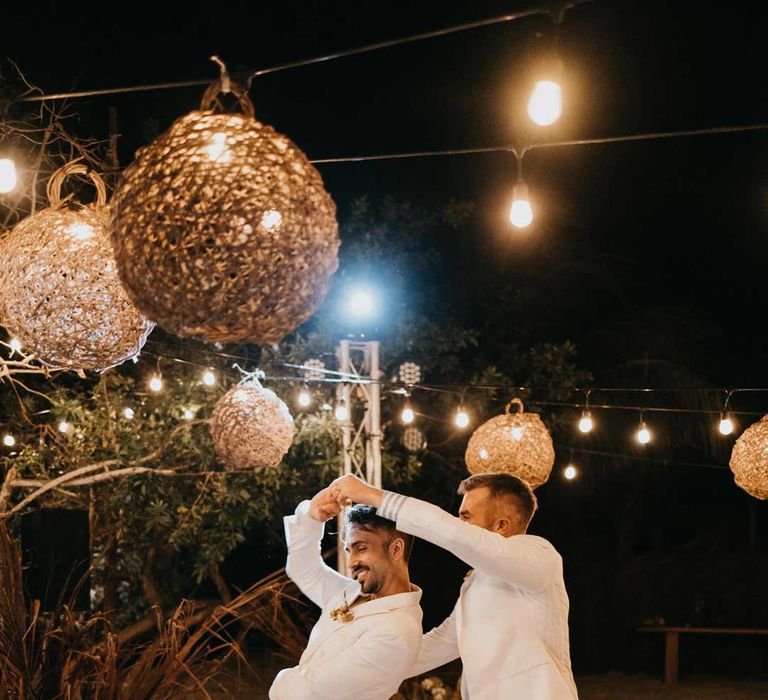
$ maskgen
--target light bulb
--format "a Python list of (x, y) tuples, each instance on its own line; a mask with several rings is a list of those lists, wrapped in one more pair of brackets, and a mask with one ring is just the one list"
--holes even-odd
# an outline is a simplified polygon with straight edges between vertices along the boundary
[(533, 122), (540, 126), (547, 126), (552, 124), (558, 120), (562, 113), (562, 92), (560, 84), (554, 81), (548, 80), (535, 82), (534, 88), (529, 99), (527, 110), (529, 116)]
[(0, 160), (0, 193), (9, 193), (15, 189), (17, 182), (17, 176), (15, 163), (12, 159), (4, 158)]
[(305, 408), (310, 406), (311, 402), (311, 394), (306, 389), (299, 392), (297, 399), (299, 406)]
[(569, 464), (564, 470), (563, 474), (566, 479), (571, 480), (575, 479), (578, 473), (577, 468), (573, 464)]
[(524, 228), (530, 225), (533, 220), (533, 213), (529, 199), (528, 187), (524, 182), (518, 181), (513, 190), (513, 199), (510, 211), (510, 221), (516, 228)]
[(643, 420), (636, 434), (636, 438), (638, 442), (644, 445), (649, 443), (651, 441), (652, 437), (651, 433)]
[(187, 407), (185, 407), (184, 409), (183, 407), (182, 415), (183, 419), (187, 420), (191, 420), (194, 418), (195, 414), (193, 410)]
[(58, 430), (62, 433), (68, 433), (72, 425), (65, 421), (63, 421), (58, 424)]
[(226, 134), (222, 133), (217, 133), (212, 136), (211, 141), (204, 149), (211, 160), (215, 162), (224, 163), (230, 162), (232, 157), (232, 153), (228, 148)]
[(268, 231), (272, 231), (278, 229), (282, 223), (282, 216), (280, 212), (276, 210), (267, 210), (262, 214), (261, 224), (264, 229)]
[(725, 414), (721, 419), (719, 425), (719, 431), (722, 435), (726, 436), (732, 434), (734, 430), (734, 425), (732, 420), (729, 415), (730, 414)]
[(6, 434), (3, 438), (3, 444), (8, 447), (12, 447), (16, 444), (16, 440), (15, 439), (12, 435), (8, 434)]
[(135, 413), (133, 409), (129, 407), (127, 407), (123, 409), (123, 415), (126, 419), (130, 420), (134, 418), (135, 417)]
[(347, 308), (350, 315), (359, 318), (367, 318), (373, 316), (376, 311), (377, 305), (376, 299), (370, 290), (363, 288), (359, 288), (352, 291), (347, 302)]
[(158, 375), (153, 375), (148, 384), (150, 390), (154, 392), (160, 392), (163, 387), (163, 383), (161, 377)]
[(488, 460), (489, 456), (488, 452), (485, 448), (481, 448), (479, 452), (479, 457), (483, 460)]
[(593, 427), (593, 422), (589, 411), (584, 411), (579, 422), (578, 427), (580, 432), (584, 433), (588, 433), (592, 431)]
[(524, 434), (524, 428), (519, 426), (515, 426), (510, 431), (512, 438), (516, 441), (520, 441)]
[(14, 338), (12, 338), (9, 343), (12, 351), (19, 353), (21, 352), (22, 347), (21, 343), (18, 339)]
[(202, 382), (207, 386), (213, 386), (216, 382), (216, 376), (214, 372), (209, 369), (204, 372), (202, 376)]
[(468, 413), (464, 409), (460, 408), (457, 412), (455, 419), (455, 423), (457, 427), (462, 428), (466, 428), (469, 424), (470, 421)]
[(335, 409), (335, 416), (337, 420), (341, 421), (345, 421), (348, 419), (349, 413), (345, 400), (342, 398), (337, 405)]
[(415, 416), (413, 409), (409, 406), (406, 406), (403, 410), (401, 415), (401, 419), (404, 424), (410, 424), (414, 422)]

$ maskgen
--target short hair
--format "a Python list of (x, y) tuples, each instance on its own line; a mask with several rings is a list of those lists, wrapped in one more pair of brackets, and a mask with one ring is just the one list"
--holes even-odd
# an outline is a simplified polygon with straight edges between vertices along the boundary
[(521, 524), (527, 529), (538, 507), (537, 499), (530, 485), (524, 480), (505, 472), (490, 472), (473, 475), (463, 480), (459, 485), (458, 494), (463, 495), (470, 491), (484, 487), (488, 488), (492, 498), (506, 497), (514, 502), (520, 517)]
[(345, 535), (347, 529), (351, 526), (355, 526), (368, 531), (384, 529), (390, 533), (393, 539), (400, 537), (404, 542), (403, 558), (406, 564), (409, 560), (413, 548), (414, 536), (399, 531), (393, 521), (378, 515), (375, 507), (363, 504), (356, 504), (347, 511), (345, 518)]

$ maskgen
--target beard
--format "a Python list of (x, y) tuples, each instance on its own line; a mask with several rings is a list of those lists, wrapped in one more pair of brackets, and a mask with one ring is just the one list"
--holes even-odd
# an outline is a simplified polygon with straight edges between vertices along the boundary
[[(374, 574), (369, 567), (360, 567), (353, 572), (354, 579), (358, 580), (361, 586), (361, 592), (366, 595), (376, 594), (380, 590), (382, 583), (379, 577)], [(363, 575), (362, 581), (358, 578)]]

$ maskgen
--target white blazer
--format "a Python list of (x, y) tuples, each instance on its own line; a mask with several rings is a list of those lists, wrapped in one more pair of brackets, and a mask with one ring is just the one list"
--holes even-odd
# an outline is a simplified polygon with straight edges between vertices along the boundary
[(396, 521), (397, 529), (431, 542), (449, 551), (474, 568), (465, 580), (453, 612), (443, 623), (424, 636), (419, 657), (410, 675), (418, 675), (460, 657), (463, 663), (462, 700), (574, 700), (578, 696), (570, 665), (568, 622), (569, 603), (563, 580), (561, 557), (548, 541), (538, 536), (520, 535), (507, 538), (463, 521), (426, 502), (386, 492), (378, 514)]
[(269, 691), (269, 700), (388, 700), (396, 693), (401, 683), (409, 674), (417, 657), (422, 637), (421, 590), (414, 586), (410, 592), (387, 596), (359, 604), (350, 611), (354, 618), (350, 623), (332, 619), (330, 613), (346, 603), (351, 605), (360, 594), (360, 584), (326, 566), (322, 559), (320, 547), (324, 526), (309, 516), (309, 501), (304, 501), (297, 508), (294, 516), (284, 518), (288, 555), (286, 572), (306, 596), (322, 609), (321, 617), (312, 630), (307, 647), (296, 667), (282, 670), (276, 677)]

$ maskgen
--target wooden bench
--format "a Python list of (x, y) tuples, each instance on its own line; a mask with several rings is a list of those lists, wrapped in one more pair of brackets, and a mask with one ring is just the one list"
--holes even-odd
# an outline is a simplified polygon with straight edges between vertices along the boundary
[(690, 627), (656, 626), (644, 626), (636, 629), (640, 632), (647, 632), (664, 633), (666, 637), (665, 654), (665, 683), (677, 683), (679, 676), (679, 635), (683, 633), (688, 634), (726, 634), (749, 635), (768, 635), (768, 629), (724, 628)]

